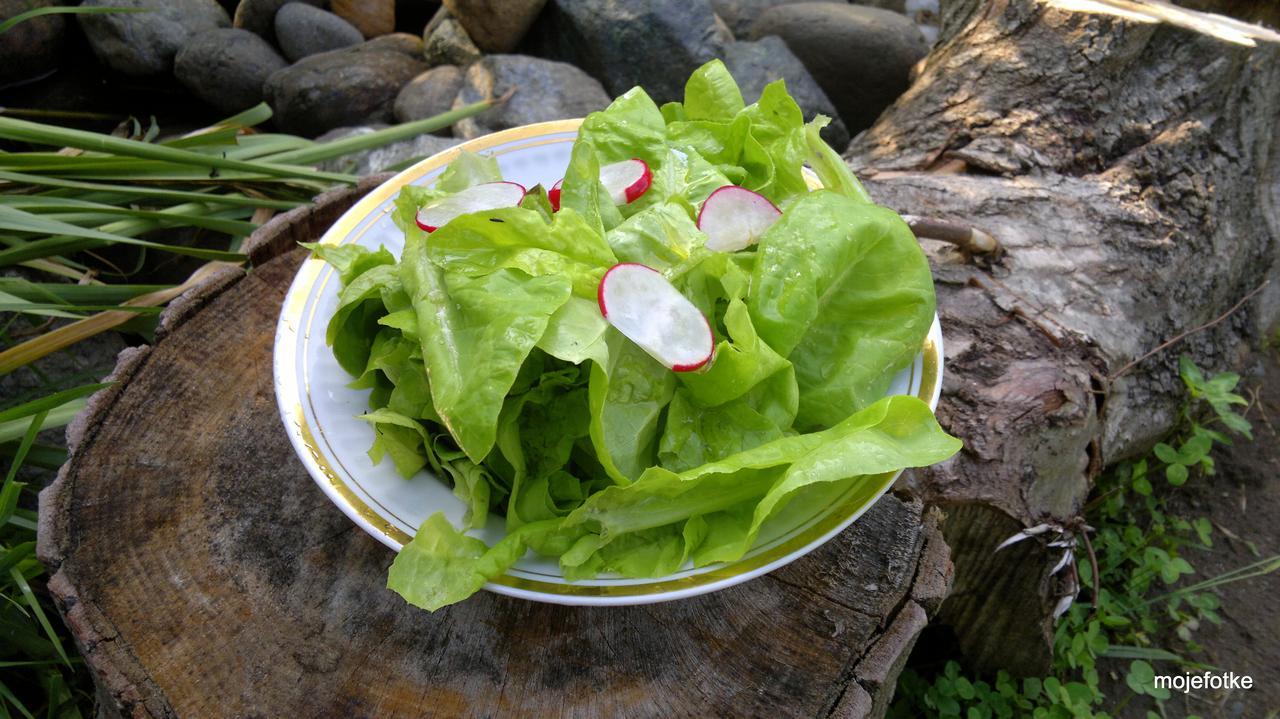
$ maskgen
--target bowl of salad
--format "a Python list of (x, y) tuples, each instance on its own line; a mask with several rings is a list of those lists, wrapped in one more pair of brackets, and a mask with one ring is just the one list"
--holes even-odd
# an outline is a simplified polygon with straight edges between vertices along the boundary
[(658, 106), (638, 87), (585, 119), (527, 125), (472, 140), (406, 169), (355, 204), (310, 249), (283, 303), (275, 344), (274, 375), (280, 413), (297, 454), (322, 490), (359, 526), (396, 552), (387, 585), (414, 605), (433, 611), (485, 589), (526, 599), (567, 604), (620, 605), (672, 600), (722, 589), (766, 573), (818, 547), (865, 512), (904, 469), (943, 462), (961, 447), (934, 418), (942, 379), (943, 351), (930, 269), (910, 230), (897, 213), (874, 204), (840, 158), (819, 136), (825, 117), (807, 123), (780, 81), (749, 106), (721, 62), (713, 61), (690, 77), (684, 102)]

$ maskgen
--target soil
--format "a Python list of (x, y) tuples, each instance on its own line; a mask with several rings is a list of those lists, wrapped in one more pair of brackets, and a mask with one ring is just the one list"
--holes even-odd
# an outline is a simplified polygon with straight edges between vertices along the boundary
[[(1214, 525), (1213, 547), (1199, 551), (1191, 550), (1185, 555), (1198, 572), (1189, 581), (1201, 581), (1280, 553), (1280, 534), (1276, 528), (1276, 517), (1280, 516), (1280, 349), (1272, 348), (1261, 361), (1262, 371), (1241, 381), (1242, 392), (1253, 401), (1247, 413), (1256, 438), (1214, 452), (1218, 472), (1204, 481), (1192, 481), (1170, 501), (1170, 511), (1188, 518), (1207, 516)], [(1253, 677), (1254, 687), (1249, 690), (1204, 690), (1185, 695), (1177, 693), (1165, 704), (1165, 717), (1195, 715), (1208, 719), (1272, 719), (1280, 715), (1280, 611), (1276, 600), (1280, 595), (1280, 572), (1219, 586), (1221, 625), (1205, 623), (1192, 636), (1204, 649), (1188, 657), (1223, 671)], [(1156, 710), (1153, 702), (1130, 701), (1115, 716), (1145, 718), (1147, 710)], [(1120, 680), (1107, 694), (1118, 697), (1130, 694)], [(1178, 671), (1171, 667), (1157, 667), (1157, 671)], [(1171, 636), (1163, 647), (1178, 643)]]

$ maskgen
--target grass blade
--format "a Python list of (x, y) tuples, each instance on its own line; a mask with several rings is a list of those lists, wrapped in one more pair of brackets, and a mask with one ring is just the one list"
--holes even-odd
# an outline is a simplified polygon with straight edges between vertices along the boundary
[[(56, 470), (66, 462), (67, 454), (65, 450), (56, 446), (37, 443), (31, 447), (25, 460), (25, 464), (48, 470)], [(16, 453), (17, 443), (11, 443), (0, 444), (0, 456), (11, 457)]]
[(105, 14), (150, 12), (151, 8), (96, 7), (86, 7), (80, 6), (72, 7), (52, 6), (32, 9), (14, 16), (0, 23), (0, 35), (18, 24), (37, 17), (54, 14)]
[(60, 303), (35, 303), (21, 300), (13, 302), (5, 300), (3, 293), (0, 293), (0, 312), (13, 312), (70, 319), (82, 319), (82, 317), (70, 313), (75, 311), (88, 312), (125, 311), (143, 314), (158, 313), (164, 308), (157, 307), (141, 307), (114, 305), (79, 305)]
[[(82, 397), (65, 403), (49, 410), (43, 422), (43, 429), (53, 429), (65, 426), (87, 405), (87, 399)], [(0, 443), (17, 440), (25, 436), (31, 424), (31, 419), (23, 418), (9, 421), (0, 422)]]
[(110, 385), (110, 383), (94, 383), (56, 392), (0, 412), (0, 423), (6, 423), (53, 410), (72, 401), (86, 397)]
[(4, 699), (0, 704), (0, 708), (4, 709), (6, 719), (11, 716), (5, 706), (10, 704), (19, 711), (22, 715), (28, 719), (34, 719), (34, 717), (4, 683), (0, 681), (0, 699)]
[(70, 666), (70, 661), (61, 642), (48, 619), (25, 576), (15, 567), (10, 569), (9, 573), (25, 599), (28, 606), (45, 632), (47, 637), (64, 664)]
[(337, 183), (352, 184), (359, 178), (346, 174), (322, 172), (301, 166), (273, 163), (241, 161), (97, 133), (30, 122), (7, 117), (0, 117), (0, 138), (54, 147), (67, 147), (151, 160), (160, 160), (176, 164), (203, 168), (209, 171), (211, 177), (217, 177), (217, 170), (236, 170), (255, 174), (289, 178), (324, 180)]
[(187, 202), (204, 202), (252, 207), (262, 207), (289, 210), (307, 203), (306, 202), (252, 197), (240, 194), (226, 194), (173, 190), (134, 186), (86, 182), (60, 178), (53, 178), (0, 170), (0, 180), (21, 184), (79, 190), (89, 190), (109, 193), (114, 196), (165, 199)]
[[(132, 319), (136, 315), (126, 310), (115, 310), (101, 313), (58, 328), (13, 347), (0, 353), (0, 375), (4, 375), (51, 353), (62, 349), (82, 340), (118, 326)], [(195, 271), (183, 284), (137, 297), (127, 302), (128, 306), (159, 306), (178, 296), (218, 269), (231, 266), (239, 267), (239, 263), (210, 262)], [(0, 437), (0, 442), (7, 441)]]
[(366, 134), (349, 137), (326, 143), (318, 143), (308, 147), (272, 155), (266, 158), (275, 163), (293, 163), (312, 164), (349, 154), (379, 147), (395, 142), (411, 138), (450, 126), (459, 120), (475, 115), (488, 109), (503, 100), (485, 100), (428, 118), (393, 126)]
[(71, 314), (74, 310), (67, 310), (65, 304), (39, 303), (31, 301), (0, 291), (0, 312), (15, 312), (40, 316), (74, 319), (78, 319), (79, 315)]
[[(0, 230), (4, 230), (51, 235), (48, 239), (28, 241), (19, 246), (0, 252), (0, 266), (6, 266), (29, 260), (52, 256), (65, 253), (66, 238), (78, 238), (102, 241), (107, 244), (128, 244), (211, 260), (242, 261), (246, 258), (238, 253), (157, 243), (93, 229), (83, 228), (76, 225), (25, 212), (9, 206), (0, 205)], [(180, 221), (180, 217), (175, 217), (175, 221)], [(84, 245), (76, 249), (85, 249)]]
[(60, 302), (68, 304), (118, 304), (143, 294), (166, 289), (171, 285), (103, 285), (85, 285), (65, 283), (36, 283), (20, 278), (0, 277), (0, 292), (33, 302), (38, 301)]
[(16, 481), (17, 474), (23, 463), (27, 454), (37, 435), (42, 428), (49, 412), (44, 410), (33, 417), (13, 459), (3, 484), (0, 488), (0, 525), (6, 524), (13, 515), (22, 489), (27, 485)]

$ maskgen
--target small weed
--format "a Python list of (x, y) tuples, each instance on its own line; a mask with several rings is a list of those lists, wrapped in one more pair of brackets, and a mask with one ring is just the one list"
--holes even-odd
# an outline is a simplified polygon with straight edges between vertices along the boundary
[[(1092, 542), (1098, 565), (1097, 595), (1070, 605), (1055, 631), (1053, 668), (1050, 677), (1015, 680), (1002, 671), (993, 680), (963, 676), (959, 663), (949, 660), (941, 674), (928, 680), (910, 669), (903, 672), (889, 717), (960, 717), (976, 719), (1031, 716), (1040, 719), (1066, 719), (1109, 716), (1102, 708), (1118, 709), (1139, 696), (1151, 697), (1162, 712), (1170, 691), (1155, 687), (1153, 662), (1170, 662), (1189, 667), (1202, 667), (1185, 657), (1201, 651), (1194, 633), (1204, 622), (1221, 623), (1216, 586), (1280, 570), (1280, 557), (1273, 557), (1195, 584), (1171, 588), (1195, 571), (1183, 550), (1212, 546), (1214, 528), (1207, 518), (1187, 519), (1167, 511), (1169, 488), (1182, 486), (1192, 477), (1214, 475), (1213, 447), (1231, 444), (1233, 434), (1252, 440), (1252, 427), (1238, 409), (1249, 402), (1235, 391), (1240, 376), (1226, 372), (1207, 379), (1190, 359), (1182, 357), (1179, 371), (1189, 393), (1180, 413), (1177, 431), (1146, 458), (1113, 466), (1099, 478), (1085, 513), (1088, 524), (1097, 529)], [(1128, 660), (1123, 679), (1129, 693), (1109, 698), (1100, 687), (1098, 659)], [(1076, 569), (1080, 587), (1094, 587), (1093, 567), (1080, 551), (1075, 553)], [(1156, 646), (1156, 641), (1171, 634), (1177, 638), (1176, 652)]]

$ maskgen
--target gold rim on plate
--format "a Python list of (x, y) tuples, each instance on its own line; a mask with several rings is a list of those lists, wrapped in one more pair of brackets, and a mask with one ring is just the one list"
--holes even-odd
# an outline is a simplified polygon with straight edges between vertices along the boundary
[[(320, 427), (313, 431), (305, 415), (303, 401), (311, 402), (309, 382), (303, 388), (297, 379), (297, 359), (310, 340), (312, 317), (302, 318), (305, 307), (334, 273), (324, 262), (313, 257), (304, 261), (291, 287), (279, 321), (276, 342), (276, 391), (282, 417), (296, 447), (303, 449), (331, 491), (327, 493), (349, 517), (358, 517), (387, 544), (402, 547), (413, 538), (363, 500), (333, 467), (318, 443), (316, 434), (325, 435)], [(891, 487), (900, 472), (872, 476), (846, 490), (827, 513), (778, 539), (775, 545), (730, 564), (718, 565), (691, 575), (640, 583), (593, 584), (548, 582), (508, 574), (491, 581), (487, 588), (566, 597), (624, 597), (676, 592), (721, 583), (747, 574), (793, 555), (798, 557), (855, 520)], [(550, 137), (546, 135), (575, 132), (582, 122), (581, 118), (525, 125), (473, 139), (423, 160), (391, 178), (355, 203), (319, 240), (324, 245), (355, 241), (377, 221), (373, 219), (358, 235), (352, 232), (385, 202), (405, 186), (434, 171), (444, 168), (463, 151), (479, 152), (522, 140), (532, 140), (488, 154), (499, 155), (542, 145), (574, 141), (574, 136)], [(920, 383), (911, 393), (932, 406), (941, 377), (941, 352), (931, 336), (922, 345)], [(806, 168), (806, 179), (813, 190), (822, 187), (816, 176)], [(297, 333), (303, 332), (303, 348), (298, 348)], [(315, 287), (325, 269), (329, 270), (319, 288)]]

